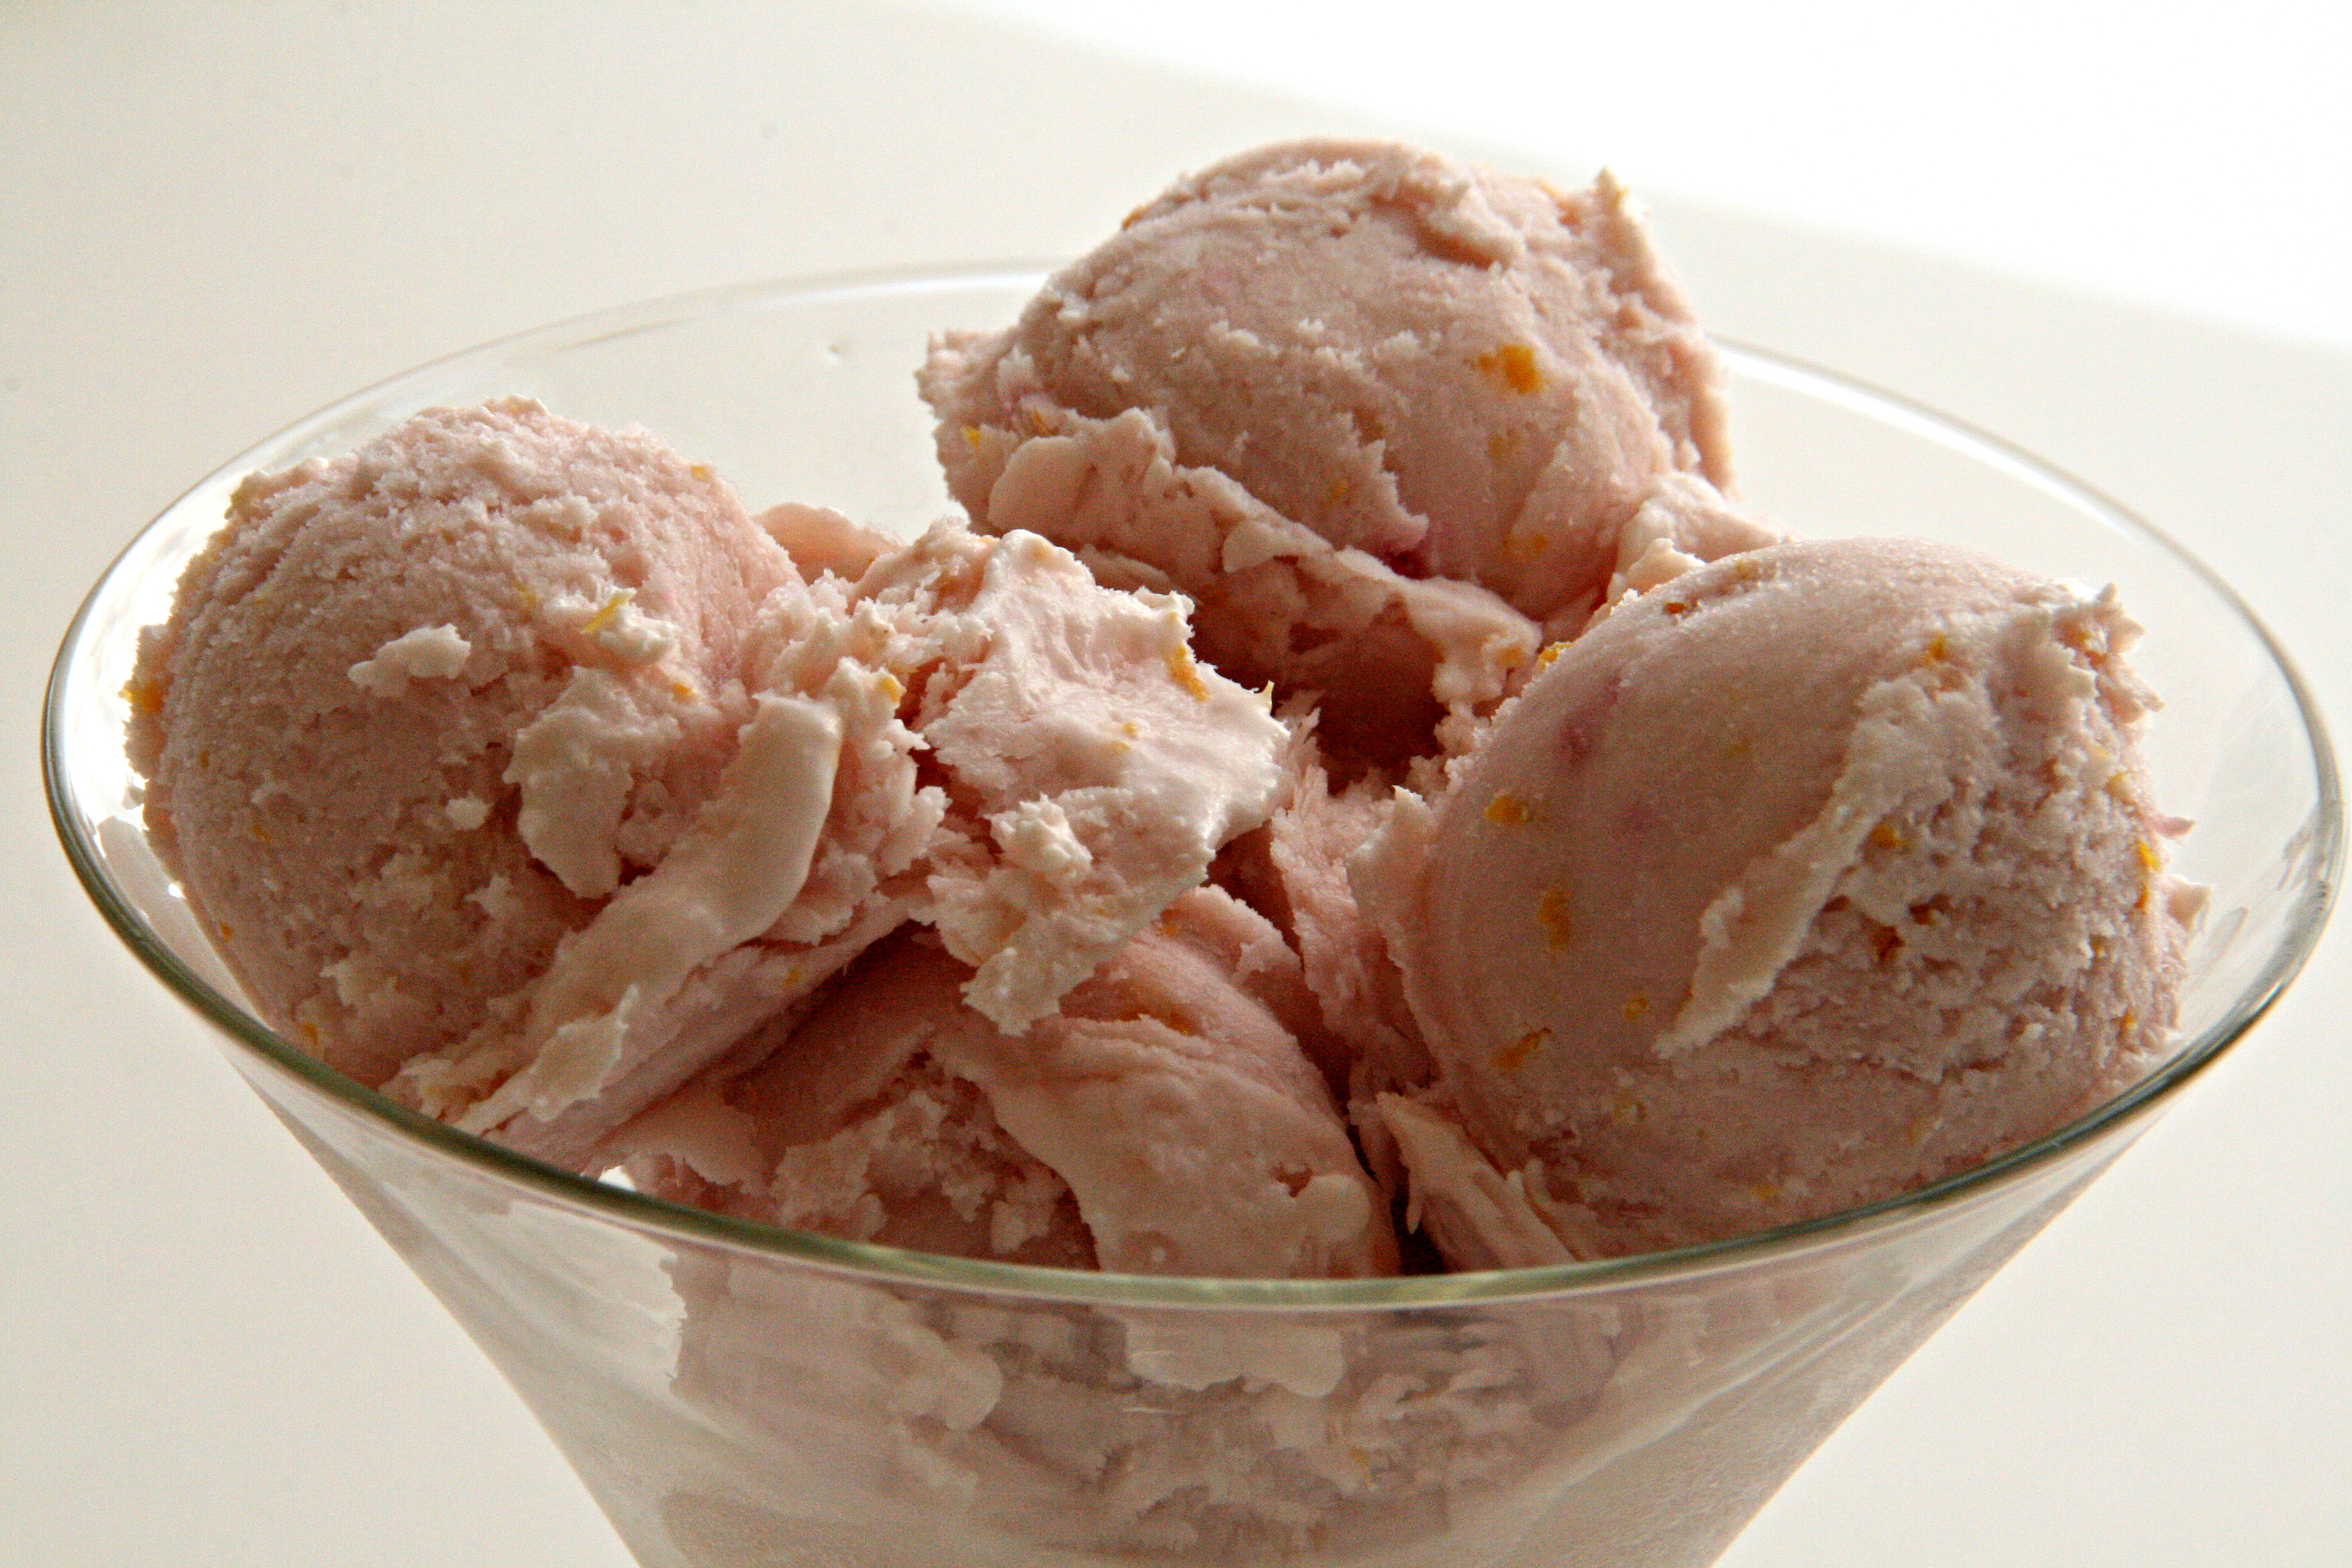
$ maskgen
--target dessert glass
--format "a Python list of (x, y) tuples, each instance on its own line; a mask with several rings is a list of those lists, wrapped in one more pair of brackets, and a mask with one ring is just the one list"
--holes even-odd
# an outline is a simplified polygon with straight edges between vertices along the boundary
[(2115, 505), (2027, 456), (1911, 405), (1755, 350), (1727, 347), (1743, 494), (1761, 514), (1807, 534), (1921, 534), (1970, 546), (2048, 574), (2116, 584), (2148, 633), (2134, 661), (2166, 699), (2147, 746), (2163, 806), (2196, 821), (2176, 868), (2212, 888), (2168, 1061), (2115, 1101), (2020, 1151), (1904, 1197), (1761, 1235), (1663, 1254), (1547, 1269), (1345, 1282), (1234, 1281), (1076, 1274), (900, 1252), (737, 1222), (549, 1168), (423, 1118), (321, 1066), (251, 1016), (145, 839), (122, 743), (138, 629), (163, 617), (179, 569), (215, 529), (240, 476), (348, 449), (423, 407), (526, 393), (573, 419), (644, 426), (729, 479), (751, 506), (802, 500), (907, 533), (950, 510), (911, 375), (931, 331), (1004, 321), (1040, 280), (1034, 268), (761, 284), (667, 300), (541, 330), (423, 368), (333, 405), (234, 459), (160, 516), (99, 583), (65, 640), (50, 689), (43, 758), (58, 830), (92, 900), (133, 952), (213, 1028), (242, 1074), (488, 1352), (569, 1458), (640, 1562), (667, 1567), (1212, 1563), (1419, 1565), (1700, 1564), (1712, 1561), (1790, 1472), (1913, 1348), (2261, 1016), (2308, 955), (2326, 916), (2342, 852), (2336, 771), (2310, 698), (2275, 646), (2225, 585)]

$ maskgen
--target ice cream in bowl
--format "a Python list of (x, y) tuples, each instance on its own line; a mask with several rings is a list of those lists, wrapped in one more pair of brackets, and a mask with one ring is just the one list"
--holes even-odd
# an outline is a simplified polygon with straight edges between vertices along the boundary
[(2294, 669), (2225, 585), (2095, 491), (1990, 437), (1830, 374), (1706, 337), (1622, 188), (1555, 189), (1379, 142), (1262, 148), (1179, 182), (1077, 263), (767, 283), (652, 302), (494, 343), (360, 393), (231, 460), (130, 545), (69, 631), (50, 694), (45, 759), (60, 837), (99, 909), (501, 1368), (646, 1564), (1705, 1564), (1858, 1401), (2268, 1007), (2316, 941), (2341, 856), (2334, 762)]

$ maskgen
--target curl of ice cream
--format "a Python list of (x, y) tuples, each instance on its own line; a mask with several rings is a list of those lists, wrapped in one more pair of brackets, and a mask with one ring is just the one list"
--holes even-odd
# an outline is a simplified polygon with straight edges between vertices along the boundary
[(1696, 568), (1628, 600), (1550, 660), (1433, 804), (1406, 796), (1358, 871), (1359, 890), (1380, 921), (1441, 1079), (1427, 1097), (1384, 1100), (1423, 1214), (1465, 1266), (1621, 1253), (1729, 1237), (1892, 1195), (1971, 1165), (2063, 1125), (2144, 1070), (2166, 1040), (2193, 893), (2164, 874), (2165, 840), (2180, 828), (2150, 805), (2133, 737), (2150, 700), (2120, 658), (2137, 632), (2109, 594), (2091, 597), (1951, 549), (1904, 540), (1780, 544)]
[(963, 1000), (971, 971), (925, 938), (906, 934), (867, 956), (747, 1075), (695, 1088), (649, 1113), (623, 1134), (639, 1183), (650, 1190), (766, 1222), (935, 1252), (1132, 1272), (1248, 1277), (1349, 1277), (1392, 1272), (1397, 1259), (1385, 1199), (1364, 1173), (1321, 1076), (1284, 1018), (1299, 989), (1295, 958), (1265, 919), (1218, 889), (1190, 891), (1022, 1035), (1007, 1034)]
[[(1721, 485), (1728, 474), (1716, 362), (1621, 187), (1607, 177), (1574, 195), (1384, 142), (1306, 142), (1255, 150), (1177, 184), (1087, 258), (1055, 276), (1008, 331), (942, 337), (922, 375), (951, 489), (984, 527), (1023, 526), (1159, 574), (1199, 601), (1203, 652), (1239, 677), (1321, 693), (1333, 734), (1391, 752), (1417, 722), (1423, 747), (1438, 716), (1491, 708), (1544, 626), (1570, 631), (1599, 602), (1616, 563), (1619, 534), (1664, 476), (1685, 472)], [(1384, 714), (1418, 689), (1423, 713)]]

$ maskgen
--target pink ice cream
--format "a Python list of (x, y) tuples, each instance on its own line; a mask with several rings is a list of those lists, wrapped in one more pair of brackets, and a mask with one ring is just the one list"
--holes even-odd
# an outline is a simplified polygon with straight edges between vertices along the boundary
[[(1069, 554), (1030, 534), (987, 540), (949, 524), (900, 549), (814, 509), (780, 509), (758, 527), (713, 479), (645, 437), (602, 434), (513, 402), (467, 414), (428, 413), (349, 458), (245, 486), (222, 540), (188, 574), (173, 618), (151, 639), (138, 681), (150, 821), (264, 1015), (365, 1080), (457, 1125), (563, 1164), (594, 1169), (608, 1133), (756, 1034), (785, 1025), (846, 962), (906, 921), (929, 924), (967, 964), (970, 1004), (1005, 1029), (1025, 1028), (1204, 876), (1219, 847), (1272, 808), (1286, 733), (1255, 695), (1193, 662), (1180, 600), (1099, 588)], [(781, 540), (864, 575), (802, 578)]]
[(1063, 1000), (1058, 1014), (1015, 1037), (978, 1015), (961, 994), (970, 973), (926, 938), (904, 934), (868, 956), (754, 1069), (677, 1097), (623, 1133), (639, 1184), (649, 1191), (770, 1223), (937, 1252), (1131, 1272), (1249, 1277), (1349, 1277), (1392, 1272), (1397, 1259), (1385, 1198), (1366, 1175), (1322, 1077), (1295, 1032), (1312, 1015), (1289, 950), (1265, 919), (1214, 888), (1191, 891)]
[(966, 1256), (1169, 1274), (1359, 1275), (1398, 1267), (1391, 1199), (1456, 1268), (1602, 1256), (1733, 1236), (1896, 1194), (2020, 1145), (2111, 1095), (2160, 1052), (2194, 897), (2163, 872), (2170, 822), (2148, 802), (2134, 738), (2149, 700), (2121, 660), (2135, 631), (2115, 605), (1948, 549), (1893, 541), (1786, 543), (1730, 500), (1715, 362), (1619, 188), (1564, 194), (1389, 144), (1312, 142), (1256, 151), (1181, 183), (1047, 288), (1007, 332), (941, 339), (921, 374), (952, 487), (973, 516), (899, 542), (821, 508), (785, 503), (752, 518), (711, 475), (641, 434), (590, 430), (520, 400), (424, 415), (349, 457), (248, 481), (140, 661), (133, 746), (155, 841), (264, 1017), (353, 1076), (462, 1129), (583, 1172), (624, 1159), (654, 1191), (776, 1224)]
[[(791, 562), (717, 480), (645, 436), (590, 430), (520, 402), (424, 415), (352, 456), (244, 482), (222, 532), (184, 574), (171, 621), (149, 632), (135, 687), (134, 761), (149, 779), (145, 816), (155, 840), (264, 1016), (363, 1083), (383, 1085), (408, 1058), (463, 1042), (496, 999), (521, 992), (620, 883), (660, 861), (709, 797), (750, 706), (740, 678), (744, 633), (765, 595), (795, 577)], [(593, 759), (570, 744), (583, 724), (608, 737)]]
[(1851, 540), (1780, 545), (1700, 566), (1626, 601), (1552, 658), (1433, 803), (1408, 796), (1357, 872), (1440, 1075), (1427, 1093), (1382, 1100), (1423, 1217), (1457, 1268), (1602, 1256), (1738, 1235), (1896, 1194), (2015, 1147), (2086, 1110), (2147, 1067), (2166, 1041), (2192, 895), (2163, 874), (2165, 839), (2180, 828), (2151, 806), (2133, 741), (2149, 700), (2120, 658), (2136, 632), (2109, 595), (2091, 597), (1958, 552), (1916, 542)]
[(1387, 757), (1422, 748), (1443, 717), (1480, 713), (1503, 694), (1541, 636), (1570, 632), (1599, 602), (1616, 563), (1622, 530), (1669, 474), (1722, 485), (1729, 475), (1714, 358), (1621, 188), (1609, 179), (1573, 195), (1384, 142), (1310, 142), (1258, 149), (1177, 184), (1088, 257), (1055, 277), (1009, 331), (941, 338), (922, 377), (952, 489), (982, 527), (1028, 527), (1196, 597), (1203, 654), (1244, 680), (1270, 679), (1321, 698), (1327, 736)]

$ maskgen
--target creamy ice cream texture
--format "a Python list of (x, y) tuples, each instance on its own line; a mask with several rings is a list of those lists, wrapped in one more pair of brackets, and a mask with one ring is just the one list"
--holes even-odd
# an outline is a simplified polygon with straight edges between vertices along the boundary
[(1397, 1258), (1384, 1197), (1364, 1173), (1322, 1075), (1293, 1033), (1314, 1017), (1293, 956), (1271, 924), (1219, 889), (1191, 890), (1062, 1001), (1056, 1016), (1009, 1035), (963, 1003), (963, 969), (928, 940), (907, 932), (845, 979), (756, 1069), (677, 1099), (629, 1131), (640, 1185), (746, 1217), (915, 1248), (1132, 1272), (1283, 1278), (1392, 1273)]
[(2149, 700), (2120, 658), (2136, 632), (2110, 595), (2088, 595), (1948, 548), (1907, 541), (1843, 540), (1784, 544), (1724, 559), (1630, 599), (1550, 660), (1435, 804), (1405, 797), (1356, 870), (1440, 1073), (1426, 1096), (1381, 1101), (1423, 1212), (1454, 1258), (1517, 1264), (1643, 1250), (1746, 1233), (1894, 1195), (2055, 1130), (2150, 1066), (2168, 1036), (2192, 893), (2163, 875), (2164, 839), (2180, 826), (2154, 811), (2132, 739)]
[(1256, 696), (1193, 662), (1177, 599), (1099, 589), (1067, 553), (1030, 534), (986, 541), (950, 524), (881, 554), (815, 512), (772, 518), (781, 537), (873, 563), (858, 581), (798, 574), (790, 553), (707, 475), (645, 437), (603, 433), (511, 403), (421, 416), (350, 458), (245, 486), (220, 543), (189, 572), (173, 618), (150, 637), (134, 689), (155, 837), (265, 1014), (351, 1072), (459, 1125), (565, 1164), (593, 1169), (608, 1134), (761, 1030), (778, 1027), (862, 950), (910, 919), (930, 925), (967, 968), (960, 995), (996, 1026), (1024, 1029), (1203, 877), (1217, 848), (1271, 808), (1286, 733)]
[(1167, 582), (1199, 600), (1202, 647), (1221, 668), (1317, 696), (1327, 734), (1391, 760), (1422, 750), (1447, 717), (1447, 745), (1466, 744), (1465, 723), (1504, 696), (1542, 638), (1572, 631), (1599, 603), (1617, 562), (1621, 532), (1669, 476), (1728, 482), (1718, 368), (1678, 288), (1654, 254), (1624, 191), (1609, 178), (1572, 195), (1383, 142), (1311, 142), (1263, 148), (1182, 181), (1130, 216), (1117, 237), (1052, 279), (1010, 330), (943, 336), (922, 374), (951, 489), (982, 526), (1037, 528), (1137, 580)]
[(1718, 368), (1620, 187), (1563, 193), (1384, 143), (1307, 142), (1257, 151), (1177, 184), (997, 333), (948, 333), (919, 376), (962, 521), (899, 542), (796, 502), (751, 517), (709, 473), (641, 433), (591, 430), (520, 401), (425, 415), (349, 457), (248, 481), (145, 649), (131, 694), (153, 837), (265, 1017), (361, 1080), (529, 1153), (752, 1219), (976, 1258), (1160, 1273), (1358, 1276), (1400, 1266), (1392, 1213), (1456, 1268), (1549, 1262), (1715, 1239), (1891, 1195), (2010, 1149), (2091, 1107), (2161, 1051), (2192, 897), (2163, 874), (2168, 836), (2133, 750), (2147, 698), (2121, 659), (2134, 631), (2115, 602), (1934, 546), (1889, 541), (1789, 542), (1731, 497)]

